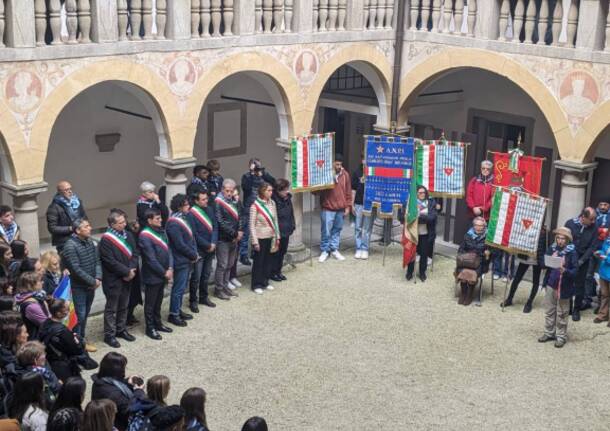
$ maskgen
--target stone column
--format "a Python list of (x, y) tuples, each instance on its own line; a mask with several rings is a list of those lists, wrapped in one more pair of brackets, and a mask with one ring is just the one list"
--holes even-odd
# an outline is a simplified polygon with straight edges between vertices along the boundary
[(21, 239), (27, 242), (30, 250), (30, 256), (38, 256), (40, 245), (39, 241), (38, 210), (37, 198), (39, 194), (47, 190), (48, 183), (44, 182), (37, 183), (18, 186), (7, 183), (0, 184), (13, 198), (13, 208), (15, 215), (15, 219), (20, 228), (21, 233), (20, 235)]
[(180, 193), (186, 193), (186, 185), (189, 178), (189, 174), (187, 174), (186, 170), (195, 166), (197, 161), (194, 157), (178, 159), (169, 159), (158, 156), (155, 159), (155, 163), (159, 166), (165, 169), (165, 177), (164, 179), (166, 187), (166, 204), (169, 208), (172, 197)]
[(496, 1), (479, 1), (477, 4), (477, 11), (475, 31), (474, 34), (476, 38), (485, 39), (496, 40), (500, 33), (499, 17), (500, 17), (500, 2)]
[[(292, 198), (296, 229), (290, 238), (288, 252), (291, 256), (292, 262), (300, 262), (306, 260), (309, 256), (309, 249), (306, 248), (303, 242), (303, 193), (295, 193)], [(284, 177), (290, 181), (292, 169), (291, 164), (290, 140), (279, 138), (275, 140), (279, 148), (284, 149), (284, 154), (285, 168)]]
[(260, 23), (256, 22), (255, 13), (255, 0), (236, 0), (234, 4), (234, 20), (233, 25), (234, 33), (241, 35), (250, 35), (255, 33)]
[(346, 25), (346, 29), (349, 30), (359, 31), (363, 30), (365, 24), (364, 21), (364, 0), (352, 0), (347, 3)]
[(34, 1), (12, 0), (7, 0), (5, 11), (5, 37), (7, 46), (16, 48), (27, 47), (36, 47), (36, 42), (35, 17), (34, 12)]
[(169, 39), (176, 40), (191, 39), (191, 1), (179, 0), (167, 0), (167, 10), (166, 37)]
[(561, 160), (557, 160), (555, 163), (555, 168), (562, 171), (561, 186), (561, 192), (558, 204), (559, 205), (557, 223), (558, 226), (563, 226), (567, 220), (578, 215), (585, 206), (587, 198), (587, 189), (589, 182), (589, 174), (597, 167), (597, 163), (580, 163)]
[(293, 32), (305, 33), (309, 33), (313, 31), (313, 0), (300, 0), (299, 2), (295, 2), (294, 6), (293, 21)]
[(92, 18), (91, 37), (93, 41), (98, 43), (111, 42), (116, 42), (118, 38), (118, 19), (117, 2), (109, 2), (105, 0), (91, 0), (91, 10)]
[(606, 19), (603, 11), (602, 2), (595, 0), (581, 0), (579, 10), (578, 24), (576, 44), (576, 48), (584, 48), (590, 50), (602, 50), (604, 45)]

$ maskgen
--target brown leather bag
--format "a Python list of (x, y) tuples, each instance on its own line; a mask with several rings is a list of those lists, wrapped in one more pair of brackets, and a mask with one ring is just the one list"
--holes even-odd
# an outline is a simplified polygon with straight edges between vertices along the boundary
[(464, 282), (469, 284), (472, 285), (476, 284), (476, 283), (478, 279), (478, 275), (476, 271), (471, 269), (463, 269), (457, 274), (456, 278), (458, 282)]
[(456, 264), (457, 268), (462, 269), (469, 269), (476, 270), (480, 267), (481, 263), (481, 258), (477, 253), (471, 252), (462, 253), (457, 255), (456, 260)]

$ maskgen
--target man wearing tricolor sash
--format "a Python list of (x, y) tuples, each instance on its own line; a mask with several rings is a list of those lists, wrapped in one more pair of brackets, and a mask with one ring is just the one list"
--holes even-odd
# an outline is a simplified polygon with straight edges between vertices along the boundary
[(191, 276), (189, 288), (189, 299), (190, 309), (194, 314), (199, 312), (198, 304), (205, 305), (212, 308), (216, 305), (209, 299), (208, 290), (208, 282), (211, 272), (212, 265), (215, 255), (216, 245), (218, 238), (218, 230), (214, 215), (209, 205), (209, 195), (207, 191), (201, 189), (196, 191), (190, 197), (192, 204), (187, 219), (192, 227), (194, 234), (200, 259), (195, 265)]
[(215, 276), (215, 290), (214, 294), (218, 299), (227, 300), (232, 296), (239, 296), (229, 288), (229, 282), (231, 278), (231, 270), (236, 260), (237, 249), (239, 241), (243, 238), (244, 223), (240, 215), (241, 212), (238, 203), (234, 201), (233, 197), (236, 184), (234, 180), (230, 179), (225, 179), (223, 183), (222, 190), (215, 200), (215, 218), (218, 224), (218, 240), (216, 248), (216, 254), (217, 262)]
[(187, 196), (183, 194), (177, 194), (172, 199), (170, 205), (172, 213), (166, 225), (166, 230), (173, 259), (173, 283), (170, 298), (170, 310), (168, 321), (177, 326), (183, 327), (187, 325), (186, 320), (191, 320), (193, 316), (182, 311), (183, 296), (186, 290), (193, 266), (199, 259), (196, 244), (192, 227), (187, 218), (190, 209), (190, 205)]
[(129, 341), (134, 341), (135, 337), (126, 330), (128, 307), (132, 281), (135, 277), (138, 266), (139, 256), (135, 240), (132, 234), (126, 230), (127, 221), (123, 213), (112, 211), (108, 217), (109, 227), (100, 240), (99, 249), (102, 266), (102, 285), (106, 300), (104, 312), (104, 342), (115, 349), (121, 346), (116, 337)]
[(160, 332), (172, 332), (172, 329), (163, 325), (160, 312), (162, 304), (165, 284), (173, 278), (172, 265), (173, 261), (167, 236), (162, 226), (163, 222), (161, 211), (153, 208), (146, 211), (144, 215), (145, 224), (139, 235), (138, 242), (142, 255), (142, 280), (145, 286), (145, 292), (144, 311), (147, 337), (156, 340), (161, 340)]

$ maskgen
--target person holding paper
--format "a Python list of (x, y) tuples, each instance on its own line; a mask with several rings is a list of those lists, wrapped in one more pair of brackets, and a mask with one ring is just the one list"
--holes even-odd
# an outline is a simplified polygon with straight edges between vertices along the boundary
[(555, 347), (560, 348), (564, 346), (567, 341), (567, 329), (569, 310), (569, 302), (575, 291), (575, 278), (578, 271), (578, 257), (575, 247), (572, 243), (572, 234), (569, 228), (561, 227), (554, 231), (556, 241), (546, 250), (544, 263), (547, 270), (544, 278), (543, 285), (546, 290), (544, 299), (545, 317), (544, 334), (537, 340), (541, 343), (555, 340)]

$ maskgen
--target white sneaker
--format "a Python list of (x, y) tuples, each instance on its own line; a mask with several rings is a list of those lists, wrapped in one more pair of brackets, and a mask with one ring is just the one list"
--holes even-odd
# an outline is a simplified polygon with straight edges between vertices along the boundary
[(254, 289), (254, 292), (259, 295), (262, 295), (263, 293), (263, 289), (259, 288), (255, 288), (257, 289)]
[(229, 282), (238, 288), (243, 286), (242, 285), (237, 278), (232, 278)]
[(267, 290), (274, 290), (274, 287), (272, 285), (268, 284), (266, 287)]
[(432, 260), (433, 259), (429, 258), (427, 259), (427, 263), (429, 266), (432, 265)]
[(361, 250), (357, 250), (354, 256), (355, 259), (361, 259), (362, 257), (362, 252)]
[(360, 258), (364, 260), (367, 260), (369, 256), (369, 252), (364, 250), (360, 252), (362, 253), (361, 254)]
[(493, 280), (499, 280), (500, 278), (500, 276), (496, 274), (493, 275)]
[(318, 259), (320, 263), (324, 262), (328, 259), (329, 255), (329, 253), (324, 251), (325, 252), (322, 252)]
[(231, 290), (234, 290), (238, 287), (235, 285), (230, 281), (227, 283), (227, 287)]
[(345, 259), (345, 257), (337, 250), (336, 250), (331, 253), (334, 258), (340, 261), (346, 260)]
[(502, 278), (502, 282), (507, 283), (508, 282), (508, 278), (506, 276)]

